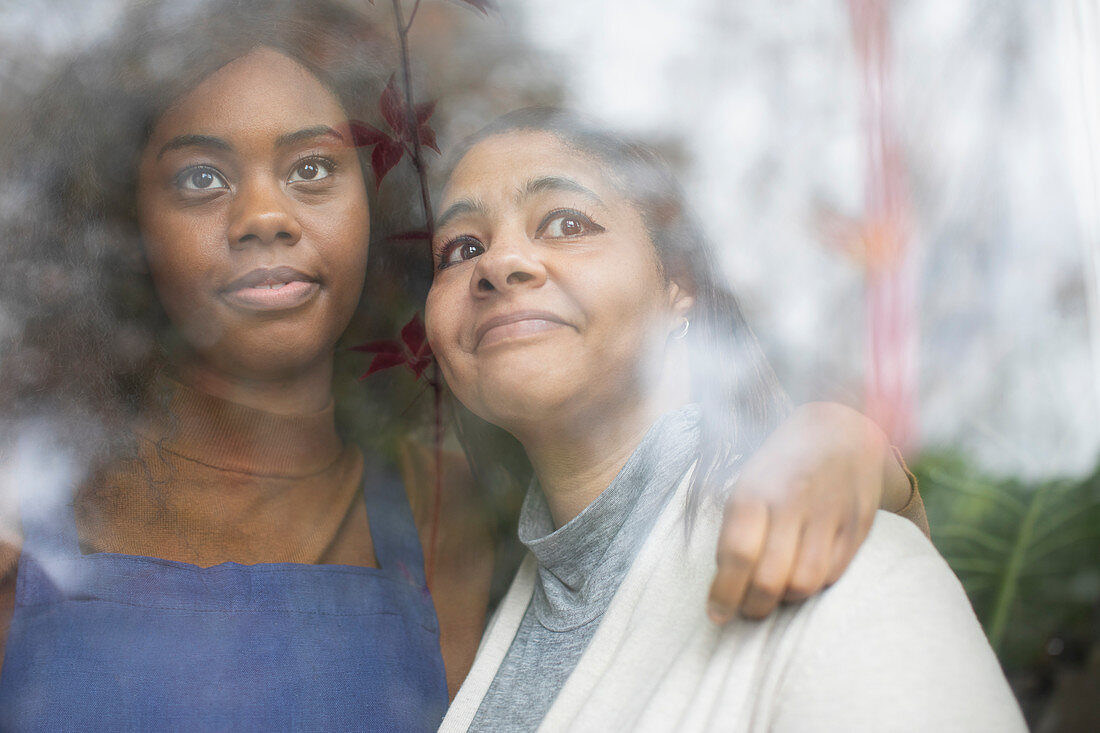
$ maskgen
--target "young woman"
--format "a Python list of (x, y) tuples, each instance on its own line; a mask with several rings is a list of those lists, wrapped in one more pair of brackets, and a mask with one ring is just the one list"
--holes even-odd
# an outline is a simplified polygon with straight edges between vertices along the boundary
[[(81, 234), (98, 241), (43, 242), (92, 255), (103, 241), (132, 234), (109, 208), (118, 204), (140, 233), (119, 243), (136, 246), (169, 326), (138, 390), (115, 383), (79, 390), (88, 399), (122, 393), (141, 404), (132, 431), (121, 435), (75, 497), (40, 484), (19, 487), (23, 542), (0, 682), (0, 719), (6, 729), (347, 730), (367, 724), (374, 729), (427, 730), (437, 725), (448, 702), (435, 610), (426, 591), (417, 532), (400, 484), (366, 469), (361, 452), (339, 440), (333, 420), (332, 375), (335, 346), (362, 294), (370, 227), (367, 189), (346, 122), (355, 95), (378, 88), (379, 64), (361, 51), (354, 15), (330, 8), (303, 28), (292, 12), (249, 18), (249, 3), (233, 3), (205, 24), (167, 5), (143, 17), (144, 36), (130, 38), (131, 54), (115, 48), (109, 62), (122, 78), (85, 64), (75, 78), (118, 86), (87, 127), (106, 137), (68, 165), (89, 189), (55, 193), (89, 219)], [(67, 283), (88, 293), (115, 280)], [(209, 35), (186, 39), (172, 22)]]
[(525, 449), (536, 475), (520, 516), (519, 535), (530, 552), (488, 629), (474, 665), (445, 719), (442, 730), (823, 730), (1024, 730), (1020, 712), (959, 584), (926, 539), (911, 524), (883, 514), (843, 578), (819, 597), (758, 622), (742, 620), (717, 629), (698, 612), (714, 568), (713, 545), (721, 521), (712, 486), (722, 486), (783, 414), (784, 398), (667, 171), (652, 154), (558, 110), (532, 109), (507, 115), (473, 137), (447, 181), (434, 246), (437, 267), (426, 310), (429, 338), (453, 394), (475, 414), (515, 435)]
[[(433, 729), (471, 662), (487, 613), (492, 536), (465, 522), (478, 508), (465, 497), (448, 497), (439, 556), (464, 559), (437, 565), (432, 597), (426, 590), (418, 533), (402, 488), (338, 435), (332, 398), (335, 349), (361, 298), (373, 215), (359, 153), (351, 144), (348, 119), (369, 120), (390, 70), (379, 60), (387, 48), (360, 16), (335, 3), (240, 0), (146, 3), (108, 44), (81, 57), (52, 84), (3, 158), (14, 174), (5, 181), (6, 222), (3, 310), (21, 326), (0, 363), (6, 475), (19, 492), (0, 595), (10, 619), (0, 681), (0, 725), (17, 729)], [(749, 505), (768, 508), (767, 522), (735, 506), (729, 526), (748, 523), (761, 529), (758, 547), (737, 548), (715, 590), (725, 616), (748, 594), (752, 613), (765, 613), (787, 589), (814, 591), (862, 539), (860, 524), (883, 493), (885, 444), (864, 419), (835, 407), (833, 442), (806, 447), (781, 431), (760, 456), (757, 483), (777, 495)], [(823, 528), (837, 556), (825, 571), (800, 573), (799, 535), (802, 527)], [(852, 509), (850, 517), (814, 514), (812, 500), (825, 493)], [(799, 413), (785, 429), (819, 421), (812, 410)]]

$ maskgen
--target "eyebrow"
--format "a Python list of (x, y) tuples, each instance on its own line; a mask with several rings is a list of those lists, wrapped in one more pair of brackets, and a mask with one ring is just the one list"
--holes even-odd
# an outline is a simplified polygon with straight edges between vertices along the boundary
[[(530, 180), (524, 187), (517, 192), (516, 201), (521, 201), (546, 191), (566, 191), (580, 194), (602, 207), (607, 208), (601, 198), (593, 191), (572, 179), (554, 176), (547, 176)], [(462, 215), (475, 213), (484, 215), (488, 215), (488, 207), (478, 199), (464, 198), (458, 200), (446, 209), (437, 219), (435, 229), (441, 229), (454, 219)]]
[(335, 129), (327, 125), (321, 124), (282, 135), (276, 139), (275, 144), (278, 147), (287, 147), (308, 140), (320, 137), (333, 137), (340, 141), (344, 141), (346, 137)]
[[(196, 134), (186, 134), (172, 138), (160, 149), (157, 155), (158, 160), (170, 151), (187, 147), (203, 147), (226, 151), (232, 150), (232, 146), (226, 141), (215, 136)], [(327, 125), (322, 124), (306, 128), (279, 136), (275, 141), (275, 147), (287, 147), (304, 141), (327, 136), (343, 141), (345, 137), (335, 129)]]
[(158, 160), (170, 151), (187, 147), (204, 147), (227, 151), (232, 148), (227, 142), (219, 138), (207, 135), (185, 134), (173, 138), (161, 147), (157, 155)]
[(545, 176), (528, 181), (525, 187), (517, 194), (517, 200), (521, 200), (546, 191), (564, 191), (581, 194), (603, 207), (606, 208), (601, 198), (593, 191), (573, 179), (555, 176)]
[(488, 215), (488, 207), (480, 200), (468, 198), (462, 198), (450, 205), (436, 220), (435, 229), (442, 229), (451, 221), (459, 216), (476, 213), (483, 215)]

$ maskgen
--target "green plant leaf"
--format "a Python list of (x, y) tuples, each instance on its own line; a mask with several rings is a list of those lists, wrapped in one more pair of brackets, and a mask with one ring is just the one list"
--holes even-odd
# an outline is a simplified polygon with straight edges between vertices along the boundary
[(961, 457), (950, 454), (930, 454), (920, 457), (915, 466), (931, 524), (933, 541), (960, 579), (995, 650), (1008, 672), (1041, 659), (1048, 640), (1054, 635), (1079, 632), (1087, 636), (1090, 632), (1089, 620), (1100, 598), (1100, 471), (1078, 481), (1056, 480), (1033, 485), (1010, 478), (995, 478), (982, 474)]

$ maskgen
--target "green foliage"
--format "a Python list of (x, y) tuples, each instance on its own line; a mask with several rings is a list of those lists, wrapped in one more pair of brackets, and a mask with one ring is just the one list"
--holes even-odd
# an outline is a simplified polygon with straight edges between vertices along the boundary
[(959, 456), (948, 454), (926, 454), (914, 466), (928, 512), (934, 543), (960, 578), (995, 651), (1009, 674), (1042, 663), (1049, 639), (1056, 637), (1095, 647), (1100, 642), (1093, 624), (1100, 599), (1100, 467), (1084, 480), (1057, 480), (1035, 484), (984, 475)]

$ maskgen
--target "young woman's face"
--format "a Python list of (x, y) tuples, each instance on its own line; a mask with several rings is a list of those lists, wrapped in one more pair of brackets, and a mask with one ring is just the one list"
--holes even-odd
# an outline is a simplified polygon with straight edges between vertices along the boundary
[(582, 415), (593, 410), (609, 410), (639, 398), (647, 384), (647, 373), (659, 368), (665, 342), (690, 307), (691, 298), (664, 275), (639, 211), (606, 179), (600, 162), (579, 153), (550, 133), (518, 130), (489, 138), (472, 147), (456, 167), (445, 190), (433, 246), (436, 271), (427, 302), (427, 334), (452, 391), (476, 414), (514, 432), (541, 420)]
[(331, 93), (301, 65), (274, 50), (260, 48), (220, 69), (175, 103), (156, 123), (140, 161), (137, 203), (145, 253), (158, 296), (193, 357), (204, 366), (243, 378), (285, 377), (331, 360), (335, 343), (349, 321), (360, 296), (366, 266), (369, 231), (368, 198), (355, 151), (347, 138), (346, 114)]

